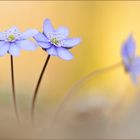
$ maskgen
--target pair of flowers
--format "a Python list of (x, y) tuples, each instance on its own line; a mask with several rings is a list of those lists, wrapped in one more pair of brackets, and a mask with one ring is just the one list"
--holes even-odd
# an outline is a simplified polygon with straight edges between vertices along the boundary
[[(32, 118), (34, 115), (34, 111), (35, 103), (38, 92), (39, 87), (44, 73), (47, 65), (51, 56), (57, 56), (62, 59), (66, 60), (70, 60), (74, 57), (73, 56), (69, 51), (71, 48), (80, 43), (80, 38), (68, 38), (68, 36), (69, 32), (67, 28), (63, 27), (59, 27), (58, 29), (54, 29), (49, 19), (45, 19), (43, 26), (43, 33), (42, 33), (35, 29), (30, 29), (22, 33), (19, 31), (17, 27), (13, 27), (8, 30), (4, 31), (5, 32), (0, 32), (0, 56), (3, 56), (8, 53), (11, 55), (11, 71), (12, 85), (12, 89), (14, 105), (15, 113), (17, 117), (18, 120), (19, 118), (16, 102), (15, 86), (14, 77), (14, 71), (13, 56), (19, 56), (20, 52), (20, 49), (29, 50), (34, 50), (39, 46), (45, 51), (48, 53), (47, 59), (46, 60), (39, 78), (37, 83), (33, 97), (32, 104)], [(33, 42), (32, 40), (28, 40), (28, 38), (32, 38), (30, 37), (35, 38), (33, 39), (37, 42)]]
[[(19, 31), (17, 27), (13, 27), (8, 30), (5, 31), (0, 33), (0, 56), (2, 56), (6, 54), (7, 53), (11, 54), (13, 56), (18, 56), (20, 51), (20, 49), (28, 50), (32, 50), (36, 49), (37, 45), (38, 44), (43, 50), (47, 51), (49, 55), (56, 56), (57, 56), (65, 60), (70, 60), (74, 57), (73, 56), (68, 50), (69, 49), (80, 43), (80, 39), (78, 38), (71, 38), (73, 39), (67, 38), (69, 33), (68, 29), (64, 27), (59, 27), (59, 28), (55, 30), (52, 25), (49, 19), (46, 19), (44, 22), (43, 29), (43, 33), (40, 32), (35, 29), (30, 29), (22, 33)], [(26, 40), (31, 37), (32, 37), (36, 40), (37, 44), (30, 40)]]
[[(22, 33), (19, 31), (17, 27), (13, 27), (8, 30), (4, 32), (0, 32), (0, 56), (4, 56), (7, 52), (8, 53), (12, 56), (18, 56), (20, 52), (20, 49), (31, 50), (32, 50), (36, 49), (37, 45), (41, 47), (44, 51), (48, 52), (48, 56), (41, 73), (34, 93), (32, 108), (32, 114), (33, 116), (34, 107), (36, 98), (41, 81), (46, 67), (50, 58), (50, 56), (57, 56), (65, 60), (70, 60), (74, 57), (73, 56), (69, 51), (71, 48), (80, 43), (80, 38), (68, 38), (68, 36), (69, 32), (67, 28), (63, 27), (59, 27), (59, 28), (55, 30), (52, 25), (49, 19), (44, 20), (43, 29), (43, 33), (42, 33), (35, 29), (30, 29)], [(136, 47), (135, 42), (131, 34), (124, 43), (122, 47), (122, 51), (121, 51), (123, 63), (126, 71), (130, 74), (134, 83), (137, 83), (137, 78), (140, 74), (140, 57), (135, 56), (135, 49)], [(27, 39), (31, 37), (35, 38), (36, 43), (30, 40)], [(11, 67), (13, 64), (12, 59), (11, 63)], [(13, 81), (13, 90), (14, 88), (14, 80)], [(12, 73), (13, 77), (12, 78), (14, 79), (14, 75)], [(14, 89), (13, 92), (15, 92)]]

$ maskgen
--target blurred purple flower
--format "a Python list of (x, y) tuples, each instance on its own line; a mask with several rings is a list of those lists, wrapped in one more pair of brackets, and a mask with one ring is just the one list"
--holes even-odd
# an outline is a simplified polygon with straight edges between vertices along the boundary
[(64, 27), (59, 27), (59, 28), (55, 30), (52, 25), (49, 19), (46, 19), (44, 22), (43, 28), (44, 32), (42, 33), (39, 32), (38, 34), (34, 36), (34, 38), (37, 42), (39, 46), (43, 48), (44, 50), (48, 52), (48, 54), (53, 56), (57, 56), (65, 60), (70, 60), (74, 57), (73, 56), (68, 50), (69, 49), (80, 43), (80, 38), (67, 38), (69, 33), (68, 29)]
[(32, 37), (36, 34), (38, 33), (38, 31), (34, 29), (30, 29), (22, 33), (19, 31), (17, 27), (13, 27), (3, 32), (0, 32), (0, 56), (4, 56), (7, 53), (11, 54), (13, 56), (18, 56), (19, 54), (20, 49), (30, 50), (34, 50), (36, 47), (34, 43), (32, 41), (28, 40), (27, 39), (27, 38)]
[(122, 49), (122, 55), (123, 61), (125, 68), (125, 70), (129, 73), (130, 73), (132, 79), (135, 84), (137, 83), (137, 76), (139, 76), (140, 74), (140, 57), (137, 57), (135, 54), (136, 45), (134, 40), (131, 34), (126, 41), (124, 43)]

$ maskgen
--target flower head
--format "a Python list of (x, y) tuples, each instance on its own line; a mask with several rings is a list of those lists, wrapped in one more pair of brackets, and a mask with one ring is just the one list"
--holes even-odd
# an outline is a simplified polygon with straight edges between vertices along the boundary
[(41, 33), (39, 32), (36, 36), (35, 34), (34, 38), (37, 42), (39, 46), (43, 48), (44, 50), (48, 52), (48, 54), (53, 56), (57, 56), (65, 60), (70, 60), (74, 57), (73, 56), (68, 50), (69, 49), (80, 43), (80, 39), (78, 38), (67, 38), (69, 33), (68, 29), (64, 27), (59, 27), (59, 28), (55, 30), (52, 25), (49, 19), (47, 19), (44, 21), (43, 30), (44, 30), (43, 33)]
[(38, 33), (38, 31), (34, 29), (30, 29), (22, 33), (19, 31), (17, 27), (13, 27), (3, 32), (0, 32), (0, 56), (2, 56), (6, 54), (7, 53), (11, 54), (13, 56), (18, 56), (19, 54), (19, 50), (21, 49), (30, 50), (34, 50), (36, 47), (34, 43), (32, 41), (28, 40), (27, 39), (27, 38), (32, 37), (36, 34)]
[(137, 76), (139, 76), (140, 74), (140, 57), (137, 57), (135, 54), (136, 45), (134, 40), (131, 34), (126, 41), (124, 43), (122, 47), (122, 55), (123, 61), (125, 68), (126, 72), (130, 73), (132, 79), (134, 83), (137, 83)]

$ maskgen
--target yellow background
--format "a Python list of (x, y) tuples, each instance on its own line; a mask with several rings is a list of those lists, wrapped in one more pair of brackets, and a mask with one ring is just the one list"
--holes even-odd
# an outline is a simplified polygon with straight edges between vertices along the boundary
[[(55, 28), (59, 27), (61, 25), (68, 27), (70, 31), (70, 37), (79, 37), (83, 40), (79, 45), (71, 50), (74, 55), (74, 59), (71, 61), (65, 61), (56, 57), (52, 57), (49, 64), (41, 85), (38, 98), (38, 103), (44, 102), (46, 106), (50, 105), (51, 103), (60, 102), (66, 92), (72, 85), (72, 84), (85, 75), (94, 70), (100, 68), (112, 65), (121, 61), (121, 45), (128, 36), (132, 33), (136, 41), (137, 46), (137, 53), (140, 47), (140, 2), (107, 2), (99, 1), (101, 2), (93, 1), (20, 1), (0, 1), (0, 32), (13, 26), (18, 26), (21, 31), (23, 31), (29, 28), (35, 28), (42, 32), (43, 19), (48, 18), (52, 21)], [(18, 101), (20, 105), (23, 104), (29, 109), (34, 88), (40, 72), (47, 56), (47, 53), (43, 51), (38, 46), (37, 50), (32, 52), (22, 51), (20, 56), (14, 59), (16, 87), (16, 91), (18, 95)], [(135, 88), (128, 75), (124, 72), (123, 67), (112, 73), (109, 73), (95, 79), (93, 84), (88, 85), (91, 89), (95, 83), (96, 88), (103, 89), (103, 93), (112, 97), (122, 96), (125, 92), (129, 98), (133, 97)], [(2, 94), (0, 96), (1, 100), (7, 101), (6, 103), (12, 104), (11, 98), (10, 67), (9, 55), (0, 58), (0, 90)]]
[[(22, 50), (20, 56), (14, 58), (16, 89), (18, 107), (24, 127), (16, 125), (15, 117), (13, 108), (11, 84), (10, 62), (10, 58), (8, 54), (5, 56), (0, 58), (0, 130), (0, 137), (17, 137), (17, 133), (19, 138), (28, 138), (29, 134), (33, 138), (46, 138), (46, 127), (48, 126), (47, 119), (51, 116), (50, 111), (53, 115), (58, 104), (59, 104), (70, 87), (78, 80), (89, 73), (99, 68), (102, 68), (113, 65), (121, 61), (121, 48), (122, 44), (130, 34), (133, 34), (137, 47), (137, 54), (139, 54), (140, 48), (140, 2), (124, 1), (80, 1), (0, 1), (0, 31), (3, 31), (13, 26), (17, 26), (22, 32), (29, 28), (34, 28), (42, 31), (43, 22), (45, 18), (49, 18), (56, 29), (58, 26), (65, 26), (69, 28), (70, 32), (70, 37), (80, 37), (83, 41), (78, 45), (70, 50), (74, 55), (74, 59), (71, 61), (65, 61), (53, 56), (50, 61), (45, 74), (39, 91), (39, 95), (37, 99), (36, 114), (38, 117), (39, 127), (36, 127), (37, 131), (33, 131), (33, 128), (29, 128), (29, 122), (25, 119), (29, 120), (29, 112), (34, 89), (41, 70), (48, 54), (38, 47), (37, 50), (31, 52)], [(116, 104), (117, 108), (116, 110), (122, 110), (129, 109), (130, 105), (132, 105), (137, 94), (137, 87), (132, 82), (129, 76), (129, 74), (125, 73), (123, 66), (113, 71), (102, 74), (92, 78), (89, 82), (85, 83), (75, 96), (76, 102), (78, 102), (82, 97), (98, 95), (104, 95)], [(73, 137), (77, 134), (75, 130), (79, 130), (81, 136), (82, 132), (80, 127), (76, 129), (76, 126), (75, 129), (67, 129), (67, 132), (75, 131)], [(130, 124), (123, 128), (133, 128)], [(65, 138), (68, 133), (63, 132)], [(87, 126), (87, 135), (90, 130)], [(119, 104), (115, 103), (120, 100)], [(125, 134), (129, 134), (130, 130)], [(86, 132), (86, 131), (83, 132), (83, 136)], [(73, 121), (75, 125), (74, 119), (70, 123)], [(130, 119), (135, 121), (135, 119)]]

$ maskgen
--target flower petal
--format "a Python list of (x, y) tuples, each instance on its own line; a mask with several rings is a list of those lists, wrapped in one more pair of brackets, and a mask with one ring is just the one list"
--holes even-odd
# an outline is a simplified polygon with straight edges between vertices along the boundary
[(5, 41), (0, 41), (0, 47), (4, 45), (5, 43)]
[(135, 57), (137, 58), (134, 58), (132, 63), (130, 63), (130, 69), (131, 73), (135, 73), (136, 75), (140, 75), (140, 57)]
[(53, 32), (54, 30), (50, 20), (49, 19), (45, 19), (43, 26), (43, 30), (45, 34), (46, 36), (48, 32)]
[(3, 46), (0, 42), (1, 46), (0, 44), (0, 56), (4, 56), (8, 51), (10, 44), (8, 43), (4, 43)]
[(56, 47), (53, 46), (48, 49), (45, 50), (47, 51), (49, 55), (56, 56), (57, 56), (57, 52)]
[(127, 64), (128, 59), (133, 59), (135, 55), (135, 51), (136, 45), (134, 40), (132, 36), (133, 35), (129, 36), (127, 40), (125, 42), (122, 47), (122, 55), (124, 62), (126, 62)]
[(68, 35), (69, 34), (69, 30), (65, 27), (59, 27), (56, 31), (56, 33), (60, 34), (62, 37), (61, 39), (65, 39)]
[(136, 59), (135, 57), (129, 65), (128, 65), (127, 69), (130, 74), (132, 80), (134, 84), (137, 84), (138, 82), (138, 76), (140, 76), (140, 57), (136, 57)]
[(48, 42), (48, 41), (47, 37), (42, 33), (40, 32), (34, 36), (34, 38), (36, 41), (47, 42)]
[(18, 46), (22, 49), (27, 50), (35, 50), (37, 47), (36, 46), (32, 41), (28, 40), (19, 40), (21, 41), (17, 41), (16, 44)]
[(19, 54), (20, 49), (19, 48), (15, 43), (11, 43), (9, 49), (9, 53), (14, 56), (18, 56)]
[(27, 31), (23, 32), (20, 36), (21, 39), (26, 39), (32, 37), (38, 33), (38, 30), (34, 29), (28, 29)]
[(57, 53), (59, 57), (65, 60), (70, 60), (74, 57), (73, 56), (67, 49), (63, 48), (57, 48)]
[(4, 40), (4, 36), (2, 32), (0, 32), (0, 39), (1, 41)]
[(50, 48), (51, 46), (52, 45), (48, 42), (37, 42), (40, 47), (43, 48)]
[(74, 46), (79, 44), (81, 41), (81, 39), (79, 38), (74, 38), (72, 39), (66, 39), (61, 41), (63, 47), (68, 48), (74, 47)]

